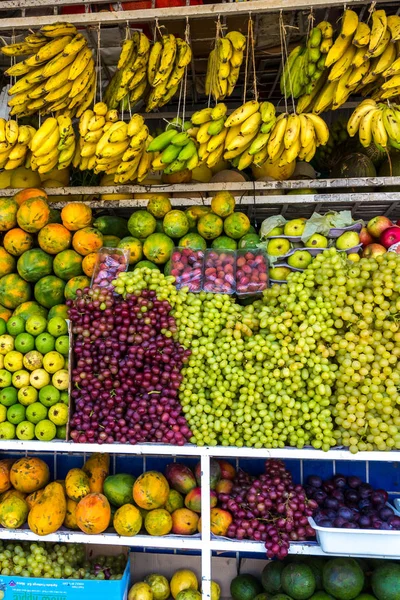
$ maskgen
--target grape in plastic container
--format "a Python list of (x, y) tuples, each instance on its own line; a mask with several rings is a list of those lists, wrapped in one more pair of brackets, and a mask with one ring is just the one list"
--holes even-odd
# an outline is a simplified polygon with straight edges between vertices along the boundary
[(175, 277), (175, 285), (178, 290), (187, 286), (190, 292), (200, 292), (202, 288), (202, 276), (204, 264), (204, 250), (200, 249), (194, 249), (186, 247), (178, 247), (173, 250), (171, 257), (171, 275)]
[(245, 249), (236, 251), (236, 291), (238, 296), (251, 295), (263, 292), (268, 286), (268, 263), (266, 253), (261, 249)]
[(111, 282), (116, 279), (119, 273), (128, 271), (130, 252), (128, 249), (112, 248), (102, 247), (97, 254), (97, 258), (92, 277), (91, 286), (97, 285), (104, 289), (113, 289)]
[(232, 250), (220, 249), (210, 249), (205, 251), (205, 258), (203, 284), (203, 290), (207, 292), (217, 293), (234, 294), (236, 290), (236, 286), (235, 279), (236, 275), (235, 270), (236, 256), (236, 252)]

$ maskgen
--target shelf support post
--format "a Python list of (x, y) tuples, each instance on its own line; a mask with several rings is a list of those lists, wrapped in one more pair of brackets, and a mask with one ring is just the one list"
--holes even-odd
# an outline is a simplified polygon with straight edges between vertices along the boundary
[(211, 565), (212, 553), (210, 544), (211, 540), (210, 521), (210, 457), (205, 451), (201, 456), (201, 518), (202, 522), (201, 541), (201, 566), (202, 600), (211, 600)]

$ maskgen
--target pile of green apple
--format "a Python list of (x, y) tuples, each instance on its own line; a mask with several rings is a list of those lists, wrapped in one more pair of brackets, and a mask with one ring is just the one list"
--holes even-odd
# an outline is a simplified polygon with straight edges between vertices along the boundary
[(54, 317), (49, 320), (39, 315), (34, 315), (25, 320), (18, 316), (11, 317), (7, 322), (0, 318), (0, 439), (10, 439), (50, 441), (55, 438), (66, 439), (66, 428), (69, 412), (69, 401), (68, 388), (69, 380), (68, 361), (69, 345), (68, 324), (63, 317)]
[[(266, 241), (266, 250), (271, 266), (269, 273), (270, 279), (276, 281), (285, 281), (292, 270), (305, 270), (312, 261), (315, 255), (328, 247), (335, 247), (339, 250), (346, 251), (349, 259), (355, 262), (361, 260), (358, 251), (360, 244), (360, 237), (358, 232), (353, 230), (345, 231), (338, 237), (333, 237), (315, 233), (304, 242), (300, 240), (306, 226), (307, 218), (298, 218), (289, 221), (283, 226), (276, 227), (269, 232)], [(358, 252), (348, 252), (355, 248)], [(295, 237), (299, 241), (293, 241)]]

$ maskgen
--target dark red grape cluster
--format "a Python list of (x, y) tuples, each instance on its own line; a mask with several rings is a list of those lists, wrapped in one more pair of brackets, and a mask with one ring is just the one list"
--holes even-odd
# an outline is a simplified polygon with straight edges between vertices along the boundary
[(76, 361), (72, 373), (72, 393), (73, 403), (70, 435), (74, 441), (82, 443), (88, 442), (107, 443), (117, 442), (134, 444), (148, 442), (158, 442), (182, 445), (188, 441), (192, 434), (183, 415), (178, 398), (178, 390), (182, 380), (181, 369), (191, 353), (172, 339), (176, 328), (175, 319), (169, 315), (171, 308), (167, 300), (158, 300), (154, 291), (143, 290), (140, 296), (129, 295), (124, 299), (98, 287), (78, 291), (76, 300), (68, 305), (74, 339), (73, 348)]
[(374, 489), (370, 484), (362, 482), (361, 478), (354, 476), (346, 477), (337, 473), (332, 479), (324, 481), (318, 476), (310, 476), (307, 481), (306, 492), (308, 497), (314, 499), (318, 506), (314, 512), (313, 517), (317, 525), (323, 527), (355, 529), (400, 530), (400, 517), (396, 515), (391, 507), (387, 505), (388, 495), (384, 489)]
[(219, 499), (222, 508), (230, 511), (233, 516), (233, 521), (227, 532), (228, 537), (236, 539), (248, 539), (265, 542), (268, 558), (276, 557), (281, 560), (287, 556), (291, 541), (302, 541), (315, 536), (314, 530), (309, 525), (308, 518), (313, 512), (317, 505), (314, 500), (307, 500), (303, 486), (294, 484), (291, 474), (286, 470), (282, 461), (272, 459), (265, 462), (265, 473), (255, 478), (239, 470), (234, 482), (234, 486), (230, 494), (219, 494)]

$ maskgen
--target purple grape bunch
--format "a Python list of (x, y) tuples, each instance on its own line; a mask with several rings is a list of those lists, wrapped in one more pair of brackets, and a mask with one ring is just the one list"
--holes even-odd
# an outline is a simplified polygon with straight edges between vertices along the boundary
[(303, 486), (294, 484), (291, 474), (286, 470), (283, 461), (272, 459), (265, 462), (265, 473), (257, 477), (253, 477), (243, 471), (239, 470), (235, 479), (233, 488), (230, 494), (219, 494), (218, 498), (222, 508), (231, 512), (233, 516), (233, 521), (226, 532), (228, 537), (241, 540), (246, 539), (264, 542), (268, 558), (284, 559), (288, 554), (290, 543), (294, 541), (302, 541), (315, 537), (315, 532), (307, 521), (317, 506), (315, 500), (307, 500)]
[(375, 489), (369, 484), (362, 481), (359, 477), (353, 476), (346, 477), (339, 474), (324, 482), (319, 476), (310, 476), (305, 487), (307, 497), (313, 499), (318, 505), (313, 514), (313, 518), (316, 524), (322, 527), (354, 529), (400, 530), (400, 519), (388, 505), (388, 493), (382, 489)]
[(183, 445), (189, 440), (192, 434), (182, 411), (177, 394), (182, 380), (181, 369), (191, 353), (173, 339), (176, 328), (175, 320), (170, 314), (171, 307), (167, 301), (157, 299), (155, 291), (143, 290), (140, 295), (127, 294), (126, 299), (95, 286), (91, 289), (78, 290), (76, 299), (68, 303), (73, 335), (73, 347), (76, 363), (72, 371), (72, 394), (73, 401), (70, 436), (77, 443), (134, 443), (155, 442)]

